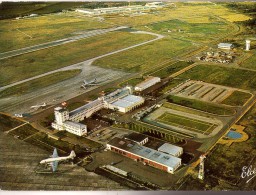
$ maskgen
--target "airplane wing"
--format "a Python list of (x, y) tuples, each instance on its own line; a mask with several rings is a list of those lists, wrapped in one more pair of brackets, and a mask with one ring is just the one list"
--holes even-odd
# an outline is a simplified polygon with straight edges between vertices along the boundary
[(55, 147), (53, 153), (52, 158), (57, 158), (58, 156), (57, 149)]
[(52, 165), (52, 170), (54, 173), (57, 169), (58, 165), (58, 161), (54, 161), (50, 164)]

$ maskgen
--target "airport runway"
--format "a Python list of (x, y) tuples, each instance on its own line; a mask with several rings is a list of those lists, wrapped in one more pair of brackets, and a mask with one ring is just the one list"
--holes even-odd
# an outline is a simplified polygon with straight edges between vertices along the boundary
[(2, 53), (0, 53), (0, 60), (28, 53), (40, 50), (65, 44), (77, 41), (81, 39), (89, 38), (95, 36), (105, 34), (109, 32), (115, 31), (127, 28), (129, 28), (125, 26), (121, 26), (119, 27), (104, 29), (93, 30), (91, 31), (85, 32), (79, 35), (54, 41), (36, 45), (28, 47), (10, 51)]
[(98, 59), (105, 57), (131, 49), (147, 44), (158, 40), (163, 38), (165, 36), (149, 32), (143, 31), (137, 31), (132, 33), (147, 34), (154, 35), (157, 37), (154, 39), (150, 39), (152, 40), (147, 41), (131, 46), (118, 50), (105, 54), (96, 57), (85, 61), (80, 63), (75, 64), (68, 66), (52, 71), (39, 75), (26, 79), (1, 87), (0, 86), (0, 90), (3, 90), (10, 87), (32, 80), (38, 78), (55, 73), (61, 71), (77, 69), (79, 69), (83, 66), (85, 65), (92, 64), (92, 62)]
[[(130, 75), (129, 73), (125, 73), (120, 71), (115, 71), (110, 69), (106, 69), (91, 65), (94, 60), (98, 59), (114, 54), (121, 52), (155, 41), (163, 38), (164, 36), (153, 33), (140, 31), (139, 31), (133, 33), (137, 33), (143, 34), (149, 34), (157, 36), (156, 38), (151, 40), (147, 41), (125, 48), (102, 55), (85, 61), (52, 71), (27, 79), (2, 87), (0, 89), (1, 90), (38, 78), (57, 72), (69, 70), (79, 69), (83, 70), (79, 75), (75, 77), (58, 83), (42, 89), (39, 89), (31, 93), (18, 96), (14, 96), (6, 98), (2, 98), (0, 102), (0, 111), (11, 113), (10, 114), (31, 112), (30, 106), (38, 104), (45, 102), (50, 105), (56, 104), (67, 100), (86, 92), (86, 90), (79, 88), (84, 80), (91, 80), (95, 78), (99, 81), (102, 81), (102, 85), (110, 82), (124, 77)], [(86, 89), (88, 91), (97, 88), (97, 86)]]

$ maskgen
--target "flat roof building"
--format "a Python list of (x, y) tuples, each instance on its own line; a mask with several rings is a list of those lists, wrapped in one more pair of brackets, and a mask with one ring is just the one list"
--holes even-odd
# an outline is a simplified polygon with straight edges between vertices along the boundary
[(126, 96), (117, 100), (117, 101), (113, 102), (107, 106), (111, 109), (116, 109), (121, 112), (125, 113), (130, 111), (134, 109), (143, 104), (145, 100), (142, 97), (133, 95), (130, 95)]
[(158, 148), (158, 151), (163, 152), (167, 154), (169, 154), (173, 156), (178, 157), (182, 155), (183, 153), (183, 148), (181, 147), (176, 146), (168, 143), (164, 143), (163, 145)]
[(142, 82), (136, 85), (135, 88), (136, 91), (142, 91), (154, 85), (159, 82), (161, 82), (161, 79), (158, 77), (149, 77)]
[(234, 47), (233, 44), (227, 43), (219, 43), (218, 46), (219, 49), (232, 49)]
[(140, 145), (143, 145), (147, 143), (148, 141), (148, 136), (147, 136), (143, 134), (135, 133), (131, 133), (131, 134), (124, 136), (124, 139), (130, 140), (135, 142), (136, 143)]
[(141, 162), (145, 165), (148, 165), (165, 171), (169, 173), (174, 173), (174, 171), (178, 169), (181, 165), (181, 159), (155, 150), (144, 146), (139, 145), (133, 142), (126, 139), (115, 137), (107, 144), (107, 149), (120, 154), (137, 161)]

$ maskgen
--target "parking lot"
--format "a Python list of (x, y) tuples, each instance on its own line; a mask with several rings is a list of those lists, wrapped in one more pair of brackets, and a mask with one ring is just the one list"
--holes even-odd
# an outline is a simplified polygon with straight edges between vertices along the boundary
[(222, 86), (214, 84), (207, 83), (200, 81), (188, 80), (190, 81), (185, 82), (177, 87), (172, 89), (170, 92), (170, 94), (188, 98), (197, 99), (203, 101), (209, 102), (220, 103), (226, 98), (233, 93), (236, 89), (224, 86)]

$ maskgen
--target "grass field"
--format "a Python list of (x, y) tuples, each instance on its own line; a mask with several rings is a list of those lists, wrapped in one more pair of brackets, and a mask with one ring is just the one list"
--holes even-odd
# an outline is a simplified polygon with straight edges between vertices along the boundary
[(86, 104), (85, 102), (74, 102), (70, 104), (67, 104), (67, 108), (70, 112), (71, 111)]
[(125, 32), (112, 32), (107, 34), (86, 39), (80, 41), (67, 44), (30, 53), (19, 56), (13, 57), (8, 59), (0, 60), (1, 65), (0, 68), (0, 72), (3, 73), (0, 79), (0, 86), (3, 86), (12, 83), (53, 70), (70, 65), (107, 53), (113, 51), (145, 41), (154, 37), (150, 35), (138, 34), (133, 34)]
[(33, 2), (2, 2), (0, 6), (0, 14), (3, 19), (6, 18), (12, 18), (20, 16), (26, 16), (30, 14), (46, 14), (51, 13), (60, 12), (63, 10), (68, 10), (85, 4), (82, 2)]
[[(217, 38), (221, 35), (223, 36), (223, 35), (227, 33), (227, 29), (230, 28), (226, 23), (219, 21), (214, 22), (210, 23), (198, 23), (188, 22), (183, 20), (177, 19), (173, 19), (171, 20), (154, 23), (148, 26), (151, 29), (156, 32), (161, 33), (167, 33), (168, 35), (176, 38), (179, 37), (184, 39), (193, 41), (198, 42), (208, 42)], [(207, 36), (207, 39), (204, 38)]]
[(169, 113), (165, 113), (158, 118), (157, 117), (157, 121), (164, 123), (168, 125), (176, 126), (182, 128), (189, 129), (187, 130), (193, 131), (204, 134), (209, 135), (216, 127), (216, 125), (209, 123), (186, 117), (173, 114)]
[(171, 58), (185, 52), (190, 49), (191, 43), (184, 41), (173, 39), (167, 37), (158, 41), (136, 48), (127, 51), (102, 58), (94, 61), (93, 65), (99, 66), (105, 68), (109, 68), (118, 70), (122, 70), (128, 72), (136, 72), (145, 71), (150, 68), (153, 68)]
[(10, 19), (6, 20), (0, 20), (0, 46), (1, 44), (0, 52), (4, 52), (25, 47), (60, 39), (67, 37), (72, 36), (72, 33), (79, 31), (83, 31), (91, 29), (105, 28), (111, 26), (111, 25), (99, 22), (97, 20), (87, 17), (78, 17), (73, 13), (63, 13), (59, 14), (51, 14), (43, 16), (23, 19), (17, 20)]
[(121, 86), (131, 85), (134, 86), (143, 81), (145, 80), (141, 77), (138, 78), (135, 78), (131, 79), (119, 84)]
[(20, 125), (24, 123), (24, 122), (21, 121), (14, 118), (11, 118), (11, 117), (4, 114), (0, 113), (0, 130), (3, 131), (7, 131)]
[(163, 105), (163, 107), (179, 111), (192, 114), (198, 115), (202, 115), (202, 114), (199, 110), (191, 109), (187, 107), (182, 106), (180, 105), (167, 102), (166, 101)]
[(251, 94), (239, 91), (234, 91), (232, 94), (225, 99), (221, 103), (233, 106), (243, 106), (248, 100), (252, 95)]
[(77, 75), (82, 71), (80, 70), (72, 70), (68, 71), (63, 71), (55, 73), (30, 81), (20, 84), (14, 86), (6, 89), (2, 91), (0, 91), (0, 98), (4, 98), (9, 96), (26, 94), (27, 93), (52, 85), (57, 83), (71, 78)]
[(256, 63), (255, 65), (256, 57), (256, 52), (254, 52), (254, 54), (249, 58), (243, 62), (242, 61), (241, 66), (247, 68), (256, 70)]
[(38, 130), (34, 129), (31, 125), (27, 124), (25, 125), (20, 127), (10, 132), (9, 134), (16, 136), (19, 136), (19, 139), (23, 139), (22, 140), (38, 132)]
[(159, 70), (151, 74), (150, 75), (162, 78), (165, 78), (176, 72), (177, 72), (186, 67), (192, 64), (192, 62), (183, 61), (179, 61), (175, 63), (170, 62), (172, 63), (167, 63), (165, 68)]
[(217, 105), (206, 102), (201, 101), (192, 99), (169, 95), (167, 98), (167, 100), (171, 103), (179, 104), (180, 105), (191, 108), (215, 114), (220, 115), (231, 115), (235, 114), (235, 110), (231, 108), (229, 108), (222, 106), (217, 106)]
[(160, 21), (165, 21), (179, 18), (184, 21), (192, 23), (210, 23), (219, 21), (219, 19), (213, 16), (222, 16), (233, 22), (234, 21), (246, 20), (250, 17), (239, 13), (232, 12), (231, 10), (220, 4), (214, 5), (216, 4), (197, 4), (191, 3), (187, 4), (174, 2), (176, 6), (170, 6), (167, 8), (161, 9), (157, 12), (139, 16), (133, 17), (111, 17), (106, 20), (115, 24), (133, 26), (142, 26)]
[(180, 75), (178, 76), (181, 78), (196, 80), (200, 80), (205, 82), (217, 84), (232, 87), (251, 90), (256, 90), (256, 72), (247, 70), (243, 70), (239, 69), (222, 67), (217, 66), (205, 65), (199, 65), (191, 69)]

